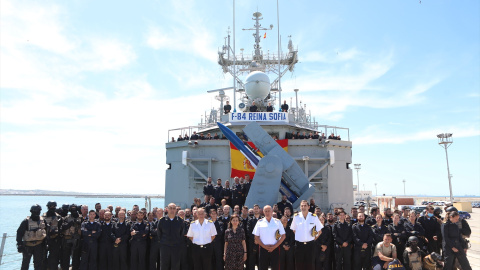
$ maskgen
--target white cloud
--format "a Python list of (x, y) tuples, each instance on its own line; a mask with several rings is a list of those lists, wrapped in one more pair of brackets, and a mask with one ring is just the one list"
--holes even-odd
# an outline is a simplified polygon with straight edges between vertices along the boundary
[(355, 143), (359, 145), (378, 144), (401, 144), (413, 141), (432, 140), (436, 140), (436, 135), (448, 131), (453, 133), (455, 138), (460, 138), (480, 136), (480, 129), (470, 124), (461, 124), (457, 125), (453, 125), (429, 129), (427, 130), (416, 131), (410, 132), (392, 133), (390, 129), (377, 126), (368, 127), (362, 132), (365, 134), (353, 139)]

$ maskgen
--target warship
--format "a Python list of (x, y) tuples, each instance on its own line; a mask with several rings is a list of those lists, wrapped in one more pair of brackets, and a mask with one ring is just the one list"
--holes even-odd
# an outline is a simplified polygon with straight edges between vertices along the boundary
[[(252, 207), (254, 202), (260, 205), (270, 204), (280, 200), (282, 194), (287, 196), (294, 206), (298, 206), (300, 200), (313, 198), (318, 206), (325, 212), (340, 207), (347, 209), (353, 206), (352, 158), (352, 145), (348, 128), (319, 124), (312, 115), (305, 104), (298, 100), (299, 89), (293, 89), (295, 100), (282, 100), (281, 95), (283, 91), (289, 91), (281, 89), (281, 79), (288, 72), (293, 72), (298, 60), (298, 48), (294, 47), (290, 35), (288, 43), (288, 52), (282, 53), (280, 46), (280, 36), (278, 32), (278, 54), (264, 53), (260, 44), (263, 31), (273, 30), (273, 24), (268, 28), (262, 27), (260, 22), (263, 18), (261, 13), (257, 11), (253, 15), (254, 27), (242, 30), (253, 32), (254, 41), (252, 54), (247, 55), (242, 48), (240, 55), (235, 52), (235, 25), (233, 32), (233, 42), (229, 32), (224, 45), (218, 50), (218, 62), (223, 72), (232, 75), (233, 87), (205, 91), (214, 95), (219, 104), (203, 116), (199, 124), (170, 129), (167, 138), (173, 138), (166, 143), (165, 202), (172, 202), (184, 208), (190, 206), (194, 198), (202, 198), (204, 186), (208, 178), (225, 180), (231, 180), (235, 176), (243, 177), (245, 172), (253, 177), (252, 186), (246, 200), (246, 205)], [(233, 91), (231, 112), (224, 112), (224, 105), (230, 98), (228, 91)], [(206, 139), (192, 139), (193, 134), (206, 136)], [(188, 136), (189, 139), (175, 141), (174, 138)], [(322, 133), (327, 137), (333, 134), (335, 139), (322, 138)], [(290, 105), (288, 110), (282, 110), (282, 104)], [(265, 171), (278, 171), (266, 177)], [(265, 167), (267, 160), (274, 168)], [(253, 105), (258, 109), (254, 112), (250, 112)], [(266, 109), (272, 106), (274, 111)]]

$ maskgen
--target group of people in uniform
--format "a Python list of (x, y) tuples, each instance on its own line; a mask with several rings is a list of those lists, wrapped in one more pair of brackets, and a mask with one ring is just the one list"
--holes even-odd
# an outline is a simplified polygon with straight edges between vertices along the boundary
[(20, 225), (17, 231), (17, 248), (23, 255), (22, 269), (28, 269), (32, 256), (35, 269), (96, 269), (185, 269), (214, 270), (227, 269), (235, 270), (252, 269), (312, 270), (323, 269), (410, 269), (414, 270), (427, 269), (471, 269), (466, 255), (471, 231), (466, 220), (459, 219), (458, 211), (452, 206), (446, 209), (446, 215), (443, 219), (437, 209), (428, 205), (425, 214), (421, 216), (407, 208), (393, 212), (386, 208), (382, 215), (377, 207), (373, 207), (368, 216), (364, 207), (352, 208), (349, 214), (340, 208), (324, 214), (313, 199), (301, 202), (299, 211), (295, 213), (284, 195), (281, 201), (274, 205), (246, 207), (241, 196), (228, 201), (222, 196), (222, 205), (215, 204), (217, 187), (211, 196), (211, 178), (209, 183), (204, 187), (205, 202), (201, 203), (197, 201), (190, 208), (182, 209), (171, 202), (166, 208), (155, 208), (149, 213), (136, 205), (129, 211), (119, 206), (102, 209), (98, 202), (91, 211), (86, 205), (65, 204), (59, 209), (54, 201), (47, 202), (47, 211), (41, 215), (41, 206), (33, 205), (30, 210), (31, 214)]

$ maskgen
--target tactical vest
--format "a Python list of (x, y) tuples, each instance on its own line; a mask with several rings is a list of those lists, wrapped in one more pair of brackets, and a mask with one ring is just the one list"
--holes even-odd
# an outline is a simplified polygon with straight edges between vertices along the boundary
[(413, 252), (410, 247), (407, 247), (406, 249), (408, 253), (409, 263), (410, 268), (413, 270), (422, 270), (422, 264), (421, 257), (418, 251), (417, 252)]
[(38, 241), (42, 241), (46, 236), (46, 228), (43, 217), (39, 217), (39, 221), (35, 221), (33, 220), (29, 217), (27, 217), (27, 222), (28, 222), (27, 226), (27, 230), (25, 232), (23, 236), (23, 240), (27, 242)]
[(71, 226), (67, 229), (63, 231), (63, 233), (66, 239), (69, 239), (73, 237), (77, 237), (81, 236), (81, 230), (82, 216), (80, 216), (76, 218), (73, 218), (70, 214), (65, 220), (66, 223), (69, 223), (73, 221), (73, 225)]
[(44, 217), (43, 218), (49, 226), (50, 228), (50, 232), (55, 232), (48, 237), (53, 238), (54, 238), (58, 235), (57, 234), (59, 227), (58, 220), (60, 217), (60, 215), (56, 214), (54, 215), (56, 216), (47, 216), (45, 212), (42, 217)]

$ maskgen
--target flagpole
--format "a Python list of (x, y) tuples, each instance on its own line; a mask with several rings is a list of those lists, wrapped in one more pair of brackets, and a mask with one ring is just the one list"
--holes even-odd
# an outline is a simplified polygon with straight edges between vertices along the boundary
[(236, 64), (235, 45), (235, 0), (233, 0), (233, 80), (234, 78), (233, 87), (233, 108), (234, 108), (233, 112), (236, 112)]
[(281, 76), (280, 69), (280, 40), (279, 21), (279, 0), (277, 0), (277, 23), (278, 41), (278, 83), (279, 101), (279, 110), (281, 113), (281, 84), (280, 80)]

